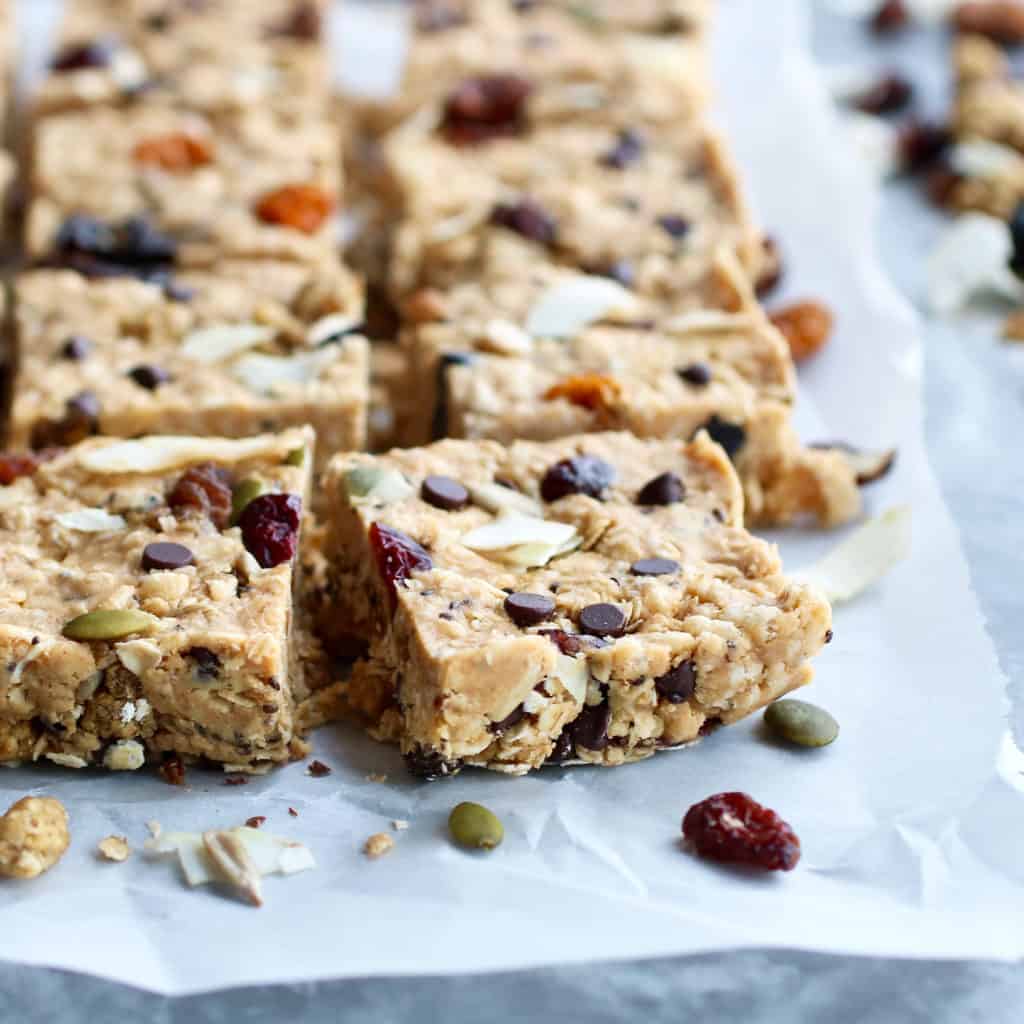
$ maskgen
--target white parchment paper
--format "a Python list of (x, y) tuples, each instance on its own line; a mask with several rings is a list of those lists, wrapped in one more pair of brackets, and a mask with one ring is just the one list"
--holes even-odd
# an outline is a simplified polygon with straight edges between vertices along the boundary
[[(73, 847), (58, 867), (34, 883), (0, 883), (0, 959), (72, 968), (174, 995), (238, 985), (366, 975), (459, 972), (751, 947), (789, 947), (842, 953), (920, 957), (1016, 957), (1024, 954), (1024, 816), (1019, 757), (1005, 738), (1004, 685), (974, 597), (956, 534), (926, 461), (921, 442), (920, 337), (913, 315), (881, 277), (870, 245), (875, 196), (847, 150), (803, 49), (800, 6), (794, 1), (723, 0), (717, 50), (722, 122), (731, 135), (765, 223), (783, 240), (793, 293), (828, 296), (839, 312), (839, 332), (827, 352), (804, 371), (801, 420), (807, 436), (900, 447), (897, 471), (870, 493), (875, 510), (906, 500), (914, 509), (914, 554), (875, 590), (836, 612), (836, 639), (819, 661), (818, 680), (807, 695), (831, 709), (843, 726), (839, 741), (821, 752), (795, 752), (767, 743), (756, 720), (722, 730), (694, 749), (668, 753), (629, 768), (553, 770), (518, 780), (478, 772), (426, 787), (406, 780), (398, 756), (344, 727), (319, 733), (316, 754), (335, 769), (330, 777), (313, 780), (297, 764), (238, 788), (226, 788), (219, 774), (192, 772), (188, 789), (176, 790), (149, 776), (109, 776), (41, 768), (0, 770), (0, 804), (30, 792), (57, 795), (72, 812)], [(171, 862), (152, 863), (137, 853), (124, 865), (97, 862), (94, 845), (109, 833), (124, 833), (140, 848), (150, 818), (173, 830), (228, 827), (265, 814), (265, 829), (305, 841), (320, 861), (317, 872), (265, 882), (265, 907), (257, 911), (206, 889), (187, 891)], [(791, 821), (803, 840), (804, 860), (790, 876), (763, 878), (711, 867), (680, 850), (678, 824), (690, 803), (724, 789), (744, 789)], [(466, 855), (445, 841), (446, 812), (463, 798), (484, 802), (505, 820), (506, 843), (490, 856)], [(382, 14), (348, 22), (348, 64), (389, 49)], [(388, 858), (368, 862), (359, 851), (365, 838), (397, 818), (410, 821)], [(779, 535), (789, 566), (798, 568), (835, 542), (836, 536)], [(388, 782), (368, 782), (369, 773), (389, 774)]]

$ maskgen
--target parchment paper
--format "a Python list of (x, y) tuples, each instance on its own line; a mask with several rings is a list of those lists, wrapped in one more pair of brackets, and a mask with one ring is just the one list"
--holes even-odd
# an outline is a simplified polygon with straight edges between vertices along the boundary
[[(461, 972), (751, 947), (783, 947), (866, 955), (1011, 958), (1024, 954), (1024, 799), (1020, 796), (1021, 759), (1006, 737), (1004, 685), (970, 585), (957, 537), (925, 458), (921, 441), (920, 334), (912, 313), (880, 276), (871, 241), (874, 189), (847, 149), (805, 54), (800, 6), (792, 0), (723, 0), (717, 50), (722, 120), (744, 165), (764, 223), (783, 240), (793, 293), (827, 296), (839, 312), (839, 331), (826, 353), (802, 373), (801, 424), (807, 436), (900, 447), (897, 471), (869, 494), (873, 509), (908, 501), (914, 509), (914, 553), (876, 589), (837, 611), (835, 640), (818, 662), (818, 680), (806, 695), (831, 709), (843, 727), (839, 741), (821, 752), (793, 752), (767, 743), (756, 720), (722, 730), (694, 749), (667, 753), (629, 768), (552, 770), (519, 780), (475, 772), (430, 787), (407, 781), (397, 755), (342, 726), (317, 735), (317, 755), (335, 769), (328, 778), (311, 779), (298, 764), (238, 788), (225, 788), (221, 775), (193, 771), (185, 791), (143, 774), (114, 776), (41, 768), (0, 770), (0, 805), (29, 792), (59, 796), (72, 812), (73, 847), (58, 867), (34, 883), (0, 883), (0, 959), (77, 969), (172, 995), (238, 985), (366, 975)], [(265, 882), (265, 907), (257, 911), (208, 889), (186, 890), (172, 862), (151, 863), (137, 852), (124, 864), (99, 863), (93, 849), (107, 833), (124, 833), (140, 848), (150, 818), (173, 830), (227, 827), (266, 814), (266, 830), (306, 841), (320, 862), (316, 872)], [(763, 878), (712, 867), (680, 850), (679, 821), (690, 803), (723, 789), (745, 789), (792, 822), (803, 840), (804, 860), (790, 876)], [(489, 856), (466, 855), (445, 841), (446, 812), (463, 798), (487, 803), (506, 823), (506, 843)], [(382, 14), (346, 21), (346, 73), (391, 48)], [(777, 536), (790, 568), (805, 564), (838, 540), (835, 533)], [(398, 817), (411, 822), (388, 857), (371, 863), (360, 852), (363, 841)], [(22, 19), (47, 5), (23, 4)], [(370, 772), (390, 775), (388, 782), (368, 782)]]

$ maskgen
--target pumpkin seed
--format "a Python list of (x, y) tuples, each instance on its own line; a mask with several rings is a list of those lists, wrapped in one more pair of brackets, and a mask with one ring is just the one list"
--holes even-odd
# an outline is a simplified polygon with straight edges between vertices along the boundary
[(232, 511), (230, 525), (236, 525), (244, 510), (249, 503), (264, 492), (264, 482), (258, 478), (252, 477), (241, 480), (233, 489), (232, 496)]
[(771, 705), (764, 714), (764, 722), (774, 734), (790, 743), (805, 747), (822, 747), (830, 744), (838, 737), (839, 727), (835, 719), (825, 710), (805, 701), (790, 699), (779, 701)]
[(159, 621), (155, 617), (140, 610), (128, 609), (103, 609), (82, 614), (67, 622), (62, 631), (64, 636), (70, 639), (82, 641), (101, 641), (120, 640), (135, 634), (147, 634), (153, 631)]
[(300, 446), (290, 451), (286, 456), (284, 464), (289, 466), (298, 467), (303, 467), (305, 460), (305, 446)]
[(471, 802), (464, 802), (457, 805), (451, 812), (448, 822), (449, 830), (453, 839), (458, 845), (472, 849), (490, 850), (498, 846), (504, 838), (504, 831), (501, 821), (487, 808), (479, 804)]

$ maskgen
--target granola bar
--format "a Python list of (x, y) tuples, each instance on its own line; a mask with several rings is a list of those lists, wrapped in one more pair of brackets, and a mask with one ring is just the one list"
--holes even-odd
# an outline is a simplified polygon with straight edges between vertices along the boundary
[(373, 637), (369, 655), (354, 671), (349, 700), (377, 736), (399, 741), (411, 772), (429, 778), (452, 774), (466, 763), (519, 774), (547, 763), (623, 764), (699, 738), (718, 722), (733, 723), (811, 678), (809, 660), (829, 638), (830, 608), (820, 594), (784, 578), (776, 550), (742, 529), (743, 499), (738, 479), (724, 451), (702, 432), (691, 442), (641, 440), (625, 434), (598, 434), (539, 444), (454, 441), (379, 456), (338, 456), (328, 469), (330, 584), (324, 607), (334, 632)]

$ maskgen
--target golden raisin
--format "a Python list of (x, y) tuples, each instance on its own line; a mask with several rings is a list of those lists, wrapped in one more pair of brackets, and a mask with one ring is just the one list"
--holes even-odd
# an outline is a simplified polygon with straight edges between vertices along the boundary
[(771, 315), (771, 321), (781, 332), (788, 342), (793, 359), (797, 362), (804, 361), (817, 353), (825, 344), (831, 335), (834, 319), (830, 310), (817, 300), (803, 300), (784, 307)]
[(167, 496), (168, 506), (174, 510), (192, 510), (211, 519), (220, 530), (228, 525), (232, 510), (232, 492), (230, 475), (226, 470), (211, 463), (204, 463), (189, 468), (178, 480)]
[(138, 143), (133, 150), (135, 162), (153, 165), (172, 173), (184, 173), (211, 163), (213, 159), (212, 148), (208, 142), (196, 136), (181, 132), (148, 138)]
[(332, 213), (334, 206), (333, 198), (320, 186), (313, 184), (290, 184), (265, 194), (256, 204), (256, 214), (263, 222), (289, 227), (307, 234), (314, 234)]
[(590, 373), (570, 376), (552, 386), (544, 395), (545, 400), (564, 398), (573, 404), (595, 411), (608, 408), (621, 393), (621, 386), (616, 379), (608, 375)]

